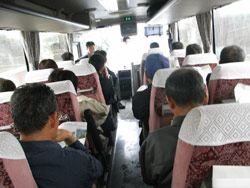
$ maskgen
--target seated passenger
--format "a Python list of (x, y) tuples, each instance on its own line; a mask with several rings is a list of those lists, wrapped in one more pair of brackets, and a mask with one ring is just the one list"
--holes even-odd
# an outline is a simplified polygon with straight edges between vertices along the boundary
[(182, 43), (180, 42), (173, 42), (172, 45), (172, 51), (175, 50), (185, 49), (184, 48), (184, 47)]
[(205, 87), (202, 76), (196, 71), (192, 69), (181, 68), (171, 74), (167, 80), (165, 86), (166, 98), (170, 107), (170, 108), (174, 115), (174, 118), (171, 126), (167, 126), (154, 131), (149, 134), (147, 138), (143, 143), (140, 150), (139, 154), (139, 158), (143, 180), (146, 184), (158, 187), (171, 188), (172, 173), (178, 137), (179, 132), (183, 121), (186, 115), (191, 109), (202, 105), (204, 101), (207, 102), (207, 97)]
[(58, 69), (58, 67), (55, 61), (51, 59), (46, 59), (42, 60), (39, 64), (38, 70), (39, 68), (39, 70), (44, 69), (52, 68), (53, 69)]
[[(172, 48), (169, 59), (170, 61), (170, 68), (175, 68), (180, 67), (180, 63), (179, 62), (178, 57), (184, 58), (182, 57), (183, 55), (183, 54), (179, 52), (177, 52), (175, 51), (177, 50), (179, 51), (183, 49), (184, 47), (182, 43), (180, 42), (174, 42), (170, 45), (172, 45)], [(176, 52), (177, 53), (179, 54), (177, 56)]]
[[(148, 121), (149, 121), (150, 97), (152, 85), (153, 78), (156, 71), (160, 69), (167, 68), (169, 68), (169, 62), (167, 58), (159, 54), (152, 54), (147, 57), (145, 64), (146, 69), (145, 72), (148, 83), (149, 83), (146, 89), (142, 91), (137, 91), (132, 98), (132, 109), (134, 117), (142, 122), (144, 127), (143, 129), (145, 132), (143, 133), (144, 137), (144, 140), (147, 135), (149, 130), (149, 126)], [(142, 141), (141, 139), (140, 142)]]
[(71, 61), (69, 60), (74, 61), (74, 57), (72, 53), (68, 52), (66, 52), (62, 54), (61, 57), (63, 61)]
[(105, 60), (103, 56), (99, 54), (95, 54), (90, 57), (89, 62), (91, 64), (95, 67), (97, 74), (98, 72), (100, 82), (102, 89), (103, 94), (106, 102), (106, 104), (113, 104), (117, 102), (115, 98), (115, 94), (113, 85), (111, 80), (110, 80), (102, 74), (104, 72), (105, 66), (104, 68), (105, 62)]
[(201, 54), (202, 53), (202, 49), (200, 45), (196, 44), (191, 44), (187, 46), (186, 49), (186, 56), (194, 54)]
[(245, 60), (246, 55), (243, 49), (240, 47), (236, 45), (232, 45), (230, 46), (224, 47), (221, 52), (220, 57), (219, 65), (220, 64), (235, 62), (244, 62)]
[(91, 41), (88, 41), (86, 44), (87, 51), (88, 53), (86, 55), (81, 57), (74, 62), (77, 63), (82, 59), (89, 58), (94, 54), (95, 50), (95, 43)]
[[(245, 60), (246, 55), (244, 50), (240, 47), (236, 45), (232, 45), (223, 48), (220, 55), (220, 59), (219, 64), (224, 64), (234, 62), (244, 62)], [(209, 82), (209, 81), (211, 74), (212, 73), (208, 74), (206, 80), (208, 86)]]
[[(26, 156), (33, 175), (38, 187), (54, 188), (57, 187), (64, 188), (75, 187), (91, 187), (95, 179), (101, 176), (103, 171), (101, 163), (91, 155), (91, 151), (78, 141), (72, 133), (66, 130), (58, 129), (59, 121), (57, 115), (57, 107), (56, 98), (53, 91), (47, 86), (43, 84), (34, 84), (17, 88), (11, 98), (11, 112), (15, 126), (21, 134), (20, 141)], [(68, 147), (62, 148), (57, 142), (59, 142), (63, 140)]]
[(5, 79), (1, 78), (0, 79), (0, 92), (14, 91), (16, 88), (15, 84), (10, 80)]

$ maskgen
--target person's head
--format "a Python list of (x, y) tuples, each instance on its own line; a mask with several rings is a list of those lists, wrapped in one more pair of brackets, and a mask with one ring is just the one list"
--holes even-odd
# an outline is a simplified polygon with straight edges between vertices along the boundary
[(100, 73), (102, 72), (104, 68), (105, 60), (103, 56), (99, 54), (96, 54), (92, 55), (89, 59), (89, 63), (93, 65), (95, 67), (96, 71)]
[(224, 50), (221, 51), (220, 58), (220, 64), (228, 63), (233, 62), (243, 62), (245, 59), (246, 55), (243, 49), (240, 47), (236, 45), (230, 45), (232, 46), (228, 46), (222, 49)]
[(171, 110), (175, 116), (181, 115), (185, 115), (190, 110), (195, 107), (202, 105), (202, 104), (207, 102), (207, 98), (206, 87), (203, 80), (202, 76), (195, 70), (190, 68), (180, 68), (172, 73), (168, 78), (166, 81), (165, 87), (166, 97), (169, 104)]
[(50, 82), (63, 81), (67, 80), (71, 81), (74, 87), (76, 92), (77, 92), (78, 83), (78, 79), (76, 75), (71, 71), (67, 70), (54, 70), (50, 75), (48, 81)]
[(57, 116), (57, 109), (58, 109), (55, 95), (53, 91), (49, 87), (44, 84), (39, 84), (35, 83), (37, 84), (28, 85), (17, 88), (12, 95), (10, 104), (11, 108), (11, 114), (14, 122), (14, 126), (20, 131), (21, 135), (25, 135), (27, 136), (35, 133), (36, 134), (46, 131), (47, 137), (52, 139), (56, 137), (56, 133), (58, 126), (59, 122)]
[(191, 44), (187, 46), (186, 49), (186, 56), (194, 54), (201, 54), (202, 53), (202, 49), (200, 45), (196, 44)]
[(52, 68), (53, 69), (58, 69), (58, 67), (55, 61), (51, 59), (46, 59), (42, 60), (39, 64), (39, 70), (44, 69)]
[(123, 42), (127, 44), (130, 39), (130, 37), (123, 37)]
[(155, 48), (159, 48), (159, 44), (156, 42), (154, 42), (150, 44), (150, 49)]
[(149, 82), (152, 82), (154, 75), (157, 70), (165, 68), (169, 68), (169, 60), (167, 58), (160, 54), (152, 54), (148, 56), (147, 56), (146, 60), (145, 65), (146, 76)]
[(98, 54), (103, 56), (105, 60), (106, 63), (107, 59), (107, 55), (106, 51), (102, 50), (98, 50), (94, 52), (96, 53), (94, 54)]
[(95, 43), (91, 41), (88, 41), (86, 44), (86, 46), (87, 50), (90, 55), (93, 55), (95, 51)]
[(0, 92), (14, 91), (16, 88), (15, 84), (10, 80), (5, 79), (1, 78), (0, 79)]
[(172, 45), (172, 50), (177, 50), (185, 48), (184, 47), (182, 43), (180, 42), (173, 42)]
[(66, 52), (62, 54), (61, 57), (63, 61), (67, 61), (72, 60), (73, 62), (74, 58), (73, 54), (69, 52)]

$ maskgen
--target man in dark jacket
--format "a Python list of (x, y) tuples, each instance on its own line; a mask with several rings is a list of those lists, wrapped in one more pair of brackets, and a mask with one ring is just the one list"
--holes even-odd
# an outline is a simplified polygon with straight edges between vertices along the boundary
[(81, 57), (74, 62), (77, 63), (81, 60), (84, 59), (89, 58), (94, 54), (95, 50), (95, 43), (91, 41), (88, 41), (86, 44), (87, 51), (88, 53), (84, 56)]
[(158, 188), (170, 188), (172, 179), (172, 173), (179, 131), (180, 131), (181, 125), (186, 115), (191, 109), (199, 106), (208, 101), (205, 84), (201, 75), (196, 71), (192, 69), (188, 68), (181, 68), (170, 75), (166, 82), (165, 91), (167, 96), (166, 98), (171, 110), (174, 115), (174, 118), (171, 126), (167, 126), (154, 131), (149, 134), (147, 138), (143, 143), (140, 150), (139, 157), (141, 169), (143, 180), (146, 184), (151, 185)]
[[(21, 134), (20, 142), (23, 148), (33, 175), (38, 187), (43, 188), (53, 188), (58, 187), (63, 188), (76, 187), (83, 188), (81, 187), (91, 188), (94, 182), (94, 180), (102, 175), (103, 169), (101, 163), (91, 155), (91, 151), (78, 141), (72, 133), (66, 130), (58, 129), (59, 121), (57, 115), (57, 106), (55, 94), (49, 87), (43, 84), (32, 84), (34, 85), (24, 86), (15, 90), (11, 98), (11, 112), (15, 126)], [(63, 140), (68, 147), (62, 148), (57, 142), (61, 142)]]

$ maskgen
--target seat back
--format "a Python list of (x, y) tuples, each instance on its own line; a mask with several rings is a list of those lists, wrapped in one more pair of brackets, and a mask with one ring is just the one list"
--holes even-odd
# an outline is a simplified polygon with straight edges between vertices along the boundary
[(209, 87), (208, 85), (209, 91), (209, 103), (212, 104), (222, 103), (223, 101), (221, 100), (230, 99), (234, 99), (234, 90), (235, 86), (239, 83), (250, 85), (250, 64), (242, 62), (240, 63), (235, 63), (221, 64), (216, 66), (212, 72), (209, 82)]
[(182, 124), (179, 136), (176, 153), (173, 172), (172, 187), (179, 188), (183, 188), (200, 187), (203, 180), (211, 176), (212, 168), (213, 165), (239, 165), (243, 166), (250, 165), (250, 118), (250, 104), (242, 104), (233, 103), (229, 104), (209, 105), (192, 109), (187, 115)]
[(7, 187), (24, 188), (37, 188), (37, 186), (32, 174), (28, 163), (26, 157), (20, 144), (16, 138), (11, 134), (7, 132), (0, 132), (0, 143), (1, 141), (0, 148), (0, 187), (7, 188)]
[(50, 83), (45, 84), (48, 85), (54, 92), (55, 93), (58, 106), (58, 111), (64, 115), (68, 114), (70, 121), (81, 121), (80, 110), (79, 104), (77, 99), (77, 95), (76, 94), (75, 89), (71, 81), (67, 80), (66, 81), (62, 81)]
[(158, 129), (164, 126), (169, 125), (173, 117), (174, 116), (170, 114), (168, 115), (163, 115), (162, 112), (162, 108), (164, 104), (167, 104), (165, 90), (165, 83), (170, 74), (174, 71), (178, 69), (175, 68), (169, 68), (165, 69), (161, 69), (156, 72), (153, 79), (150, 100), (150, 107), (149, 126), (149, 130), (150, 132), (154, 130)]
[(183, 66), (192, 66), (201, 67), (207, 65), (209, 65), (211, 67), (212, 71), (216, 65), (217, 67), (218, 61), (216, 55), (212, 53), (207, 53), (203, 54), (197, 54), (189, 55), (184, 59)]
[(11, 92), (0, 92), (0, 126), (4, 126), (9, 125), (14, 122), (13, 121), (11, 114), (10, 105), (10, 100), (13, 93), (13, 91), (9, 91)]
[(61, 61), (57, 62), (58, 68), (64, 68), (74, 65), (74, 61), (70, 60), (66, 61)]
[(246, 85), (241, 83), (238, 83), (234, 89), (235, 101), (239, 103), (250, 103), (250, 85)]
[[(179, 50), (174, 50), (171, 52), (170, 61), (171, 59), (170, 64), (174, 64), (175, 68), (176, 66), (178, 67), (183, 65), (183, 62), (186, 54), (186, 50), (184, 49), (177, 49)], [(174, 57), (174, 60), (173, 59), (172, 57)], [(174, 61), (175, 59), (175, 62), (172, 61)]]
[(85, 64), (89, 62), (89, 58), (83, 58), (85, 59), (81, 59), (79, 62), (79, 64)]
[(46, 83), (48, 82), (48, 78), (51, 73), (55, 69), (44, 69), (40, 70), (34, 70), (27, 73), (25, 77), (25, 82), (26, 84), (35, 83)]
[(102, 91), (98, 75), (95, 69), (91, 64), (87, 63), (82, 63), (84, 64), (76, 64), (75, 66), (67, 67), (66, 70), (69, 70), (75, 73), (75, 74), (78, 78), (78, 88), (80, 89), (78, 92), (88, 97), (94, 98), (95, 99), (99, 102), (105, 104), (106, 104)]

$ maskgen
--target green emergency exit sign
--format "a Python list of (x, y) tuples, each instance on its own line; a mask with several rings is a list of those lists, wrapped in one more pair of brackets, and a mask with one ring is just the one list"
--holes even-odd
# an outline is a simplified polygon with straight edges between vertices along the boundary
[(124, 17), (124, 21), (131, 21), (132, 19), (132, 17)]

